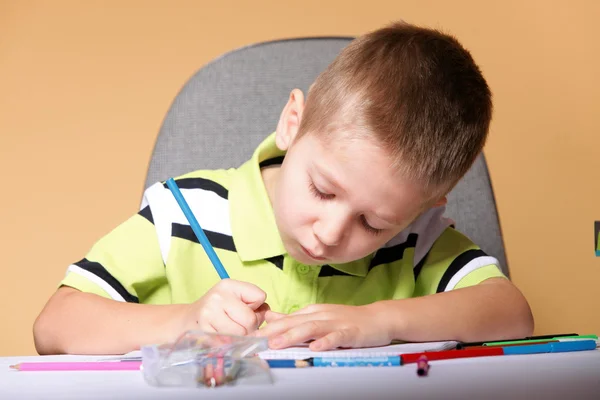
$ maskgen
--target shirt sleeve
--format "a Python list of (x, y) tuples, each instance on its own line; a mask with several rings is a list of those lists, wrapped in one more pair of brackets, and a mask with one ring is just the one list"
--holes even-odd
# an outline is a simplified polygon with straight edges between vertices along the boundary
[(467, 237), (453, 228), (449, 226), (434, 243), (428, 253), (414, 269), (415, 279), (415, 288), (414, 297), (428, 295), (476, 285), (487, 279), (497, 277), (506, 278), (499, 267), (499, 263), (497, 259), (488, 255), (483, 251)]
[(164, 303), (170, 298), (164, 263), (157, 236), (150, 206), (146, 205), (141, 210), (96, 242), (82, 260), (74, 263), (68, 267), (66, 275), (60, 284), (72, 287), (84, 292), (88, 292), (119, 301), (139, 303)]

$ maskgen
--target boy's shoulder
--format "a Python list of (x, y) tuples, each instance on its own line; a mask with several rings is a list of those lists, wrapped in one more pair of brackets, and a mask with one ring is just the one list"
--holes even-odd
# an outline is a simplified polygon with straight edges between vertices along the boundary
[(435, 243), (443, 236), (445, 231), (454, 226), (454, 221), (445, 216), (445, 205), (431, 208), (422, 214), (407, 227), (383, 246), (386, 248), (392, 248), (401, 246), (410, 247), (414, 247), (414, 256), (413, 265), (416, 266), (428, 254)]
[[(196, 217), (200, 219), (206, 214), (206, 210), (216, 207), (226, 210), (233, 177), (236, 169), (201, 169), (174, 176), (173, 179), (194, 213), (199, 213)], [(140, 210), (148, 208), (154, 219), (153, 223), (158, 227), (157, 217), (162, 214), (164, 228), (170, 224), (175, 215), (184, 216), (179, 207), (165, 180), (156, 182), (145, 189)]]
[(498, 260), (481, 249), (479, 245), (464, 233), (457, 229), (453, 220), (444, 216), (445, 207), (438, 207), (424, 214), (421, 221), (416, 221), (416, 227), (412, 226), (411, 230), (419, 235), (416, 239), (414, 267), (425, 264), (431, 266), (435, 265), (444, 270), (451, 268), (458, 270), (472, 262), (481, 266), (494, 264), (499, 267)]
[(457, 229), (455, 221), (445, 215), (446, 210), (446, 206), (438, 206), (430, 209), (421, 215), (406, 228), (384, 246), (384, 248), (388, 248), (398, 246), (414, 247), (414, 256), (413, 265), (416, 266), (427, 258), (429, 263), (433, 260), (451, 260), (468, 251), (480, 251), (480, 247), (468, 237)]

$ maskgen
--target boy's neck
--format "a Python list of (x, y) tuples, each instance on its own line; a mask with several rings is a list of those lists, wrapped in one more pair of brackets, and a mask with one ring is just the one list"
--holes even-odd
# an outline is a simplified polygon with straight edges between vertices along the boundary
[(280, 165), (274, 165), (261, 168), (261, 176), (271, 204), (273, 204), (273, 199), (280, 169)]

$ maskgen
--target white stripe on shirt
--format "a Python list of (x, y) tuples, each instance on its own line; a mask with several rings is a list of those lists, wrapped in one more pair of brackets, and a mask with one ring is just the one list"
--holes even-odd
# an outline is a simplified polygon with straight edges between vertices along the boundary
[(499, 261), (495, 258), (490, 256), (482, 256), (474, 259), (469, 262), (465, 265), (451, 278), (446, 287), (443, 291), (448, 291), (453, 290), (460, 281), (462, 279), (470, 273), (480, 268), (490, 265), (499, 265)]
[(125, 302), (124, 298), (108, 283), (98, 276), (78, 266), (73, 264), (68, 267), (67, 273), (74, 273), (78, 275), (82, 276), (99, 286), (111, 296), (111, 298), (117, 301)]

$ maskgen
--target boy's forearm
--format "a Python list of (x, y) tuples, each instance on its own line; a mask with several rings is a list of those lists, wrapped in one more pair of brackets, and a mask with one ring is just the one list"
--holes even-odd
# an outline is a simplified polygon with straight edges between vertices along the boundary
[(529, 306), (519, 290), (508, 281), (500, 278), (494, 278), (475, 286), (433, 295), (403, 300), (389, 300), (372, 304), (375, 310), (382, 318), (382, 324), (389, 326), (393, 339), (409, 341), (435, 341), (442, 340), (475, 341), (508, 339), (524, 337), (533, 333), (533, 319)]
[(121, 354), (138, 349), (142, 344), (161, 343), (174, 339), (176, 329), (173, 325), (174, 317), (180, 305), (146, 305), (118, 302), (88, 293), (84, 293), (71, 288), (62, 287), (50, 300), (34, 324), (34, 340), (37, 351), (41, 354)]

